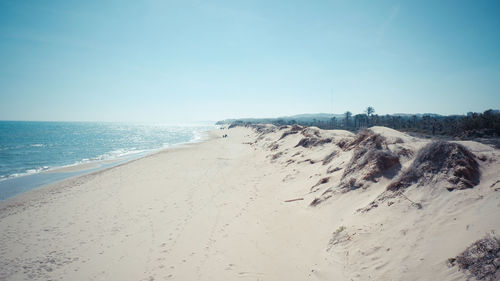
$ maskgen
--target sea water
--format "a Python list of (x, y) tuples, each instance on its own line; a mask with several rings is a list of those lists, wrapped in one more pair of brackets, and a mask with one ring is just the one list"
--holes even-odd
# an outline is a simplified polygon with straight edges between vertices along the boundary
[(0, 121), (0, 200), (43, 184), (52, 182), (72, 175), (71, 173), (45, 173), (59, 168), (89, 163), (102, 163), (108, 160), (115, 163), (134, 158), (174, 145), (202, 140), (204, 132), (216, 128), (211, 125), (201, 125), (175, 126), (159, 124), (139, 124), (95, 122), (37, 122), (15, 121)]

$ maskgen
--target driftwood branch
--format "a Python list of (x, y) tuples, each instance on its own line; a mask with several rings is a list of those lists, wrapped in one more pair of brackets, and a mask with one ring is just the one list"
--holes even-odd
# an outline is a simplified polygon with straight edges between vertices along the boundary
[(283, 202), (290, 202), (304, 200), (304, 198), (295, 198), (297, 199), (292, 199), (286, 200)]
[(419, 203), (417, 203), (410, 199), (405, 195), (402, 193), (400, 194), (406, 199), (412, 203), (412, 205), (416, 207), (417, 209), (421, 209), (422, 207), (423, 206)]

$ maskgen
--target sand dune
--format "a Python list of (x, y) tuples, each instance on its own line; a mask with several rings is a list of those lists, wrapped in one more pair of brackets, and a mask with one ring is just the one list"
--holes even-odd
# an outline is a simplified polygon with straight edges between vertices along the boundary
[[(477, 163), (477, 182), (470, 181), (468, 170), (446, 169), (427, 169), (420, 152), (432, 141), (416, 138), (384, 127), (376, 127), (357, 135), (341, 130), (326, 131), (311, 127), (262, 125), (251, 127), (238, 127), (213, 132), (210, 141), (167, 150), (111, 169), (72, 179), (23, 194), (0, 203), (0, 280), (324, 280), (465, 280), (484, 267), (493, 272), (483, 278), (495, 278), (496, 256), (488, 259), (483, 267), (460, 268), (459, 261), (475, 262), (459, 256), (474, 242), (487, 236), (496, 237), (500, 230), (500, 199), (499, 150), (476, 142), (454, 142), (443, 163), (464, 163), (454, 149), (463, 147), (472, 153), (465, 160)], [(404, 181), (404, 188), (387, 189), (414, 168), (421, 169), (423, 181)]]

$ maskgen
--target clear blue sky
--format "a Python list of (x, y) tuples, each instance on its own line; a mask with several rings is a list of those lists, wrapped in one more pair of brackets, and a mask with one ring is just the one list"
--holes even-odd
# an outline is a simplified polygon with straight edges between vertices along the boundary
[(170, 122), (223, 119), (233, 117), (264, 117), (323, 112), (343, 113), (347, 110), (358, 114), (371, 104), (379, 114), (432, 112), (444, 114), (458, 114), (500, 107), (500, 1), (367, 1), (121, 1), (49, 1), (0, 0), (0, 120), (60, 120), (143, 121)]

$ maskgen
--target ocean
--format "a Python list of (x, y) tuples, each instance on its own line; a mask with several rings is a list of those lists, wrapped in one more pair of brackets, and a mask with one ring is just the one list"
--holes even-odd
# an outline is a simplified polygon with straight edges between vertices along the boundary
[[(179, 144), (199, 141), (204, 138), (204, 132), (215, 128), (215, 126), (207, 125), (173, 126), (158, 124), (140, 124), (96, 122), (40, 122), (18, 121), (0, 121), (0, 200), (4, 199), (24, 191), (71, 176), (78, 173), (49, 173), (52, 171), (56, 171), (60, 168), (76, 166), (83, 164), (96, 164), (101, 168), (133, 159), (164, 148)], [(91, 171), (87, 169), (79, 173)]]

